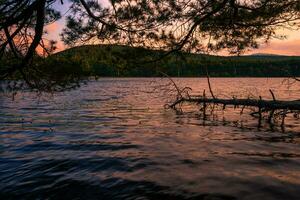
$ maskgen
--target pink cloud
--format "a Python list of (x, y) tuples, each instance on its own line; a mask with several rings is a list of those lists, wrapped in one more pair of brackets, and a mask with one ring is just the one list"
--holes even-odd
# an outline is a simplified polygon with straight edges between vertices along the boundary
[(51, 32), (57, 31), (59, 28), (59, 24), (57, 22), (53, 22), (55, 23), (52, 23), (46, 26), (45, 28), (47, 32), (51, 34)]
[[(300, 36), (299, 31), (290, 31), (285, 29), (277, 31), (281, 34), (288, 36), (288, 39), (284, 40), (274, 40), (272, 41), (268, 44), (262, 44), (260, 48), (258, 49), (248, 51), (246, 54), (263, 53), (274, 54), (291, 55), (300, 56)], [(57, 48), (56, 52), (64, 50), (66, 47), (60, 39), (59, 35), (64, 27), (65, 23), (64, 19), (63, 19), (56, 22), (50, 24), (45, 27), (45, 31), (46, 29), (48, 33), (46, 37), (48, 39), (49, 39), (57, 41)], [(221, 55), (228, 55), (228, 52), (222, 51), (217, 54)], [(107, 4), (107, 0), (103, 0), (103, 5)]]
[(268, 44), (264, 45), (262, 45), (259, 49), (251, 51), (249, 52), (252, 53), (265, 53), (278, 54), (296, 56), (300, 56), (300, 39), (294, 39), (296, 40), (291, 40), (273, 41)]
[(62, 50), (66, 49), (66, 47), (62, 41), (58, 40), (56, 46), (57, 48), (55, 52), (64, 51)]
[(64, 44), (60, 39), (59, 34), (63, 28), (64, 25), (65, 24), (58, 21), (53, 23), (52, 23), (46, 26), (45, 29), (47, 32), (48, 33), (46, 37), (48, 39), (55, 40), (57, 42), (56, 46), (57, 48), (55, 52), (61, 51), (65, 49), (66, 48)]

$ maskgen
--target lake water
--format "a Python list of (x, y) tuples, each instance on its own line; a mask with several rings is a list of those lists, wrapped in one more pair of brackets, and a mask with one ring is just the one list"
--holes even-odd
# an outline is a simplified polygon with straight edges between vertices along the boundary
[[(136, 78), (120, 79), (106, 79), (92, 81), (77, 90), (46, 96), (41, 96), (28, 92), (17, 95), (14, 100), (2, 93), (0, 97), (0, 199), (128, 199), (132, 200), (157, 199), (227, 199), (261, 199), (296, 200), (300, 199), (300, 121), (291, 117), (287, 120), (285, 128), (264, 126), (260, 129), (256, 128), (256, 120), (245, 113), (240, 117), (238, 108), (222, 111), (207, 120), (203, 120), (196, 106), (183, 108), (184, 113), (164, 109), (164, 104), (174, 97), (166, 89), (167, 79)], [(250, 95), (257, 96), (261, 95), (264, 99), (271, 99), (269, 88), (273, 90), (277, 99), (300, 99), (300, 83), (290, 84), (286, 80), (261, 78), (225, 79), (211, 79), (213, 90), (218, 97), (246, 97)], [(174, 79), (180, 87), (188, 86), (193, 88), (193, 94), (201, 94), (207, 86), (206, 79), (196, 78)]]

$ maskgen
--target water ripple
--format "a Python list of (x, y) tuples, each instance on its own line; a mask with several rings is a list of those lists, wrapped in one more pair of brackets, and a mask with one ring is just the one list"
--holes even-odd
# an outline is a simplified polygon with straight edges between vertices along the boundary
[[(7, 97), (0, 96), (0, 199), (55, 199), (148, 200), (168, 199), (199, 200), (233, 200), (237, 199), (250, 200), (254, 199), (275, 200), (287, 199), (292, 200), (300, 200), (300, 138), (299, 120), (288, 118), (285, 131), (271, 127), (257, 128), (253, 119), (249, 118), (242, 119), (236, 110), (225, 111), (208, 122), (192, 107), (183, 113), (162, 109), (166, 99), (171, 98), (156, 88), (155, 81), (159, 86), (169, 80), (153, 79), (102, 79), (98, 81), (92, 81), (78, 90), (55, 94), (52, 98), (37, 98), (33, 93), (27, 92), (16, 95), (14, 103)], [(300, 86), (287, 87), (281, 84), (282, 79), (211, 79), (216, 95), (221, 97), (230, 94), (242, 96), (248, 91), (254, 91), (265, 98), (272, 98), (268, 91), (271, 86), (278, 99), (296, 99)], [(201, 94), (207, 86), (206, 79), (174, 79), (179, 85), (192, 87), (195, 94)]]

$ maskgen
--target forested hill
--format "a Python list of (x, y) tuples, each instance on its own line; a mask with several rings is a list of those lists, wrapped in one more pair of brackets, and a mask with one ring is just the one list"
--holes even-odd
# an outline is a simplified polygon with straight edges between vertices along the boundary
[(91, 45), (85, 46), (75, 47), (58, 53), (49, 58), (50, 62), (52, 58), (59, 59), (66, 61), (70, 61), (84, 68), (85, 73), (92, 75), (115, 77), (146, 77), (161, 76), (161, 71), (171, 76), (189, 77), (206, 76), (206, 66), (210, 76), (221, 77), (271, 77), (294, 76), (300, 76), (300, 57), (292, 56), (285, 56), (267, 55), (261, 54), (249, 56), (235, 56), (229, 57), (211, 56), (200, 54), (176, 53), (163, 58), (157, 62), (148, 62), (159, 58), (165, 52), (148, 50), (141, 48), (134, 48), (125, 46), (109, 45)]

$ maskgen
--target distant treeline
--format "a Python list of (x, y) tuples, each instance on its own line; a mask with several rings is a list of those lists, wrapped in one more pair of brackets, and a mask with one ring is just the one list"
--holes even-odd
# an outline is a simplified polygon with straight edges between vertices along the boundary
[(162, 76), (161, 72), (168, 74), (169, 76), (180, 77), (191, 77), (206, 76), (206, 67), (210, 76), (221, 77), (272, 77), (295, 76), (300, 76), (300, 57), (266, 55), (221, 57), (222, 56), (211, 56), (200, 54), (174, 53), (156, 62), (150, 62), (162, 56), (165, 52), (148, 50), (141, 48), (135, 48), (123, 46), (98, 45), (92, 46), (84, 46), (72, 48), (59, 53), (53, 56), (81, 63), (79, 64), (85, 68), (86, 73), (90, 73), (91, 75), (106, 76), (139, 77), (137, 76), (145, 77)]
[[(156, 62), (150, 62), (161, 57), (166, 52), (149, 50), (141, 48), (134, 48), (125, 46), (109, 45), (91, 45), (85, 46), (75, 47), (58, 53), (48, 57), (42, 64), (61, 72), (63, 66), (67, 66), (67, 70), (73, 70), (82, 73), (87, 76), (92, 75), (107, 77), (149, 77), (162, 76), (162, 72), (174, 77), (193, 77), (206, 76), (207, 70), (210, 76), (217, 77), (275, 77), (300, 76), (300, 57), (292, 56), (276, 56), (272, 55), (240, 56), (225, 57), (219, 56), (210, 56), (203, 54), (193, 54), (177, 52), (163, 58)], [(55, 68), (60, 68), (59, 70)]]

